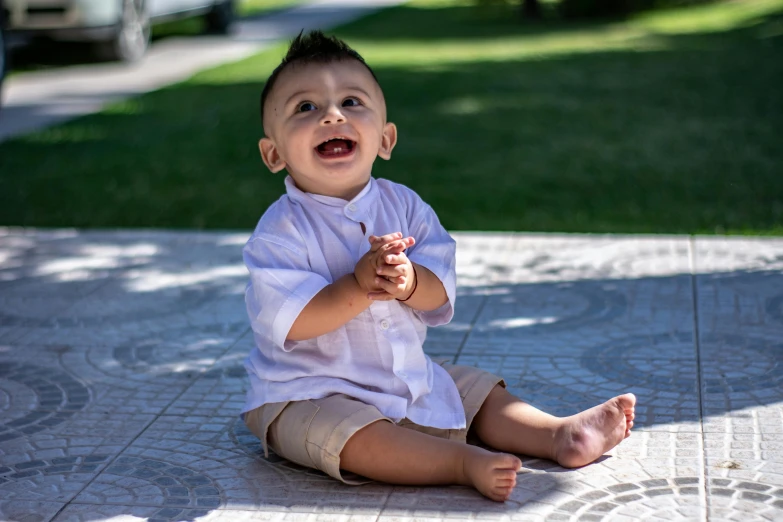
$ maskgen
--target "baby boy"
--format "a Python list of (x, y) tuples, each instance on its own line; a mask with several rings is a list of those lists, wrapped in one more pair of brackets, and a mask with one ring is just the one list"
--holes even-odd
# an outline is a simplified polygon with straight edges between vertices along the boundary
[[(501, 502), (510, 496), (522, 463), (515, 453), (547, 458), (569, 468), (587, 465), (628, 437), (633, 424), (635, 397), (627, 393), (570, 417), (554, 417), (509, 394), (502, 379), (477, 368), (434, 362), (421, 350), (428, 327), (449, 323), (454, 313), (456, 289), (455, 244), (432, 210), (413, 190), (394, 182), (371, 177), (375, 158), (389, 159), (397, 141), (397, 127), (387, 120), (384, 94), (372, 70), (357, 53), (340, 40), (313, 32), (295, 38), (286, 56), (269, 78), (260, 97), (264, 136), (258, 143), (263, 161), (273, 174), (286, 170), (286, 193), (268, 208), (242, 252), (250, 274), (246, 303), (256, 346), (245, 362), (251, 385), (242, 415), (250, 430), (281, 456), (350, 484), (362, 483), (363, 478), (404, 485), (462, 484), (472, 486), (489, 498)], [(469, 443), (476, 439), (497, 452)]]

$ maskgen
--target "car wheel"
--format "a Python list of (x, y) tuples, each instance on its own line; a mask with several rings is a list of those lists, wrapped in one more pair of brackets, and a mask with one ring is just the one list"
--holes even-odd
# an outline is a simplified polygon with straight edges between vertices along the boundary
[(150, 42), (150, 22), (144, 0), (122, 0), (122, 10), (115, 34), (110, 40), (100, 43), (101, 53), (106, 59), (128, 62), (135, 62), (142, 58), (146, 52)]
[(210, 12), (205, 16), (207, 31), (211, 33), (220, 34), (228, 34), (235, 19), (234, 0), (225, 0), (215, 4)]

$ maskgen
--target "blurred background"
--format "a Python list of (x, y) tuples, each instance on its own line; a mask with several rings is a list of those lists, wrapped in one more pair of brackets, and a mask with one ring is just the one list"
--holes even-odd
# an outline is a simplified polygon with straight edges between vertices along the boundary
[[(409, 185), (431, 204), (449, 230), (783, 235), (783, 0), (412, 0), (330, 30), (353, 46), (375, 70), (387, 98), (389, 119), (398, 125), (399, 143), (390, 162), (376, 161), (374, 175)], [(262, 134), (257, 101), (266, 78), (281, 59), (286, 41), (241, 60), (201, 71), (190, 78), (104, 107), (100, 112), (0, 142), (0, 226), (71, 227), (147, 227), (251, 230), (266, 207), (284, 192), (282, 176), (268, 173), (261, 162), (255, 145)], [(298, 4), (296, 0), (121, 0), (93, 16), (101, 30), (68, 27), (72, 0), (3, 0), (3, 12), (6, 84), (44, 73), (64, 78), (83, 67), (139, 67), (156, 47), (173, 38), (195, 46), (205, 34), (216, 39), (233, 32), (239, 23), (273, 17)], [(7, 109), (0, 109), (0, 129)]]

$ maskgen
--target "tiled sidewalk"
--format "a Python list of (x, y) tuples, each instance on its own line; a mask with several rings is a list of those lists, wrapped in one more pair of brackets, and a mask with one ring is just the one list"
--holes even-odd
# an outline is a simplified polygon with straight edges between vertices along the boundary
[(242, 360), (252, 347), (242, 299), (246, 278), (240, 251), (248, 233), (94, 232), (0, 230), (0, 521), (211, 520), (376, 521), (466, 519), (541, 520), (783, 520), (783, 240), (670, 237), (566, 236), (458, 233), (459, 296), (455, 321), (430, 333), (427, 352), (502, 374), (516, 394), (552, 413), (569, 414), (627, 390), (639, 398), (635, 433), (611, 454), (580, 470), (565, 470), (547, 461), (527, 459), (510, 502), (496, 504), (465, 487), (417, 488), (374, 485), (351, 487), (259, 453), (259, 444), (237, 419), (246, 386)]

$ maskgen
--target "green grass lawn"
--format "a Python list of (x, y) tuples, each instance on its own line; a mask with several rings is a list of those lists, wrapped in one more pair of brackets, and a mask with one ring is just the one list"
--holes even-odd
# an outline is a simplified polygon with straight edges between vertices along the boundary
[(271, 10), (275, 10), (297, 4), (302, 3), (302, 0), (241, 0), (237, 6), (237, 10), (240, 16), (248, 16), (260, 14)]
[[(408, 184), (432, 204), (449, 230), (783, 234), (783, 0), (743, 0), (697, 8), (652, 13), (621, 22), (521, 24), (508, 12), (475, 9), (469, 4), (443, 0), (418, 0), (341, 28), (337, 33), (361, 52), (375, 70), (386, 93), (390, 119), (398, 124), (401, 139), (391, 161), (376, 163), (375, 175)], [(282, 46), (243, 61), (201, 73), (186, 82), (116, 105), (103, 112), (0, 145), (0, 224), (33, 226), (252, 228), (264, 209), (283, 192), (282, 176), (267, 173), (257, 155), (256, 142), (261, 136), (257, 102), (264, 80), (283, 54)]]
[[(152, 31), (152, 38), (156, 40), (164, 37), (200, 34), (204, 32), (205, 28), (204, 18), (198, 17), (171, 21), (154, 25)], [(304, 2), (304, 0), (236, 0), (235, 5), (236, 13), (238, 17), (243, 18), (261, 15), (287, 8)]]

